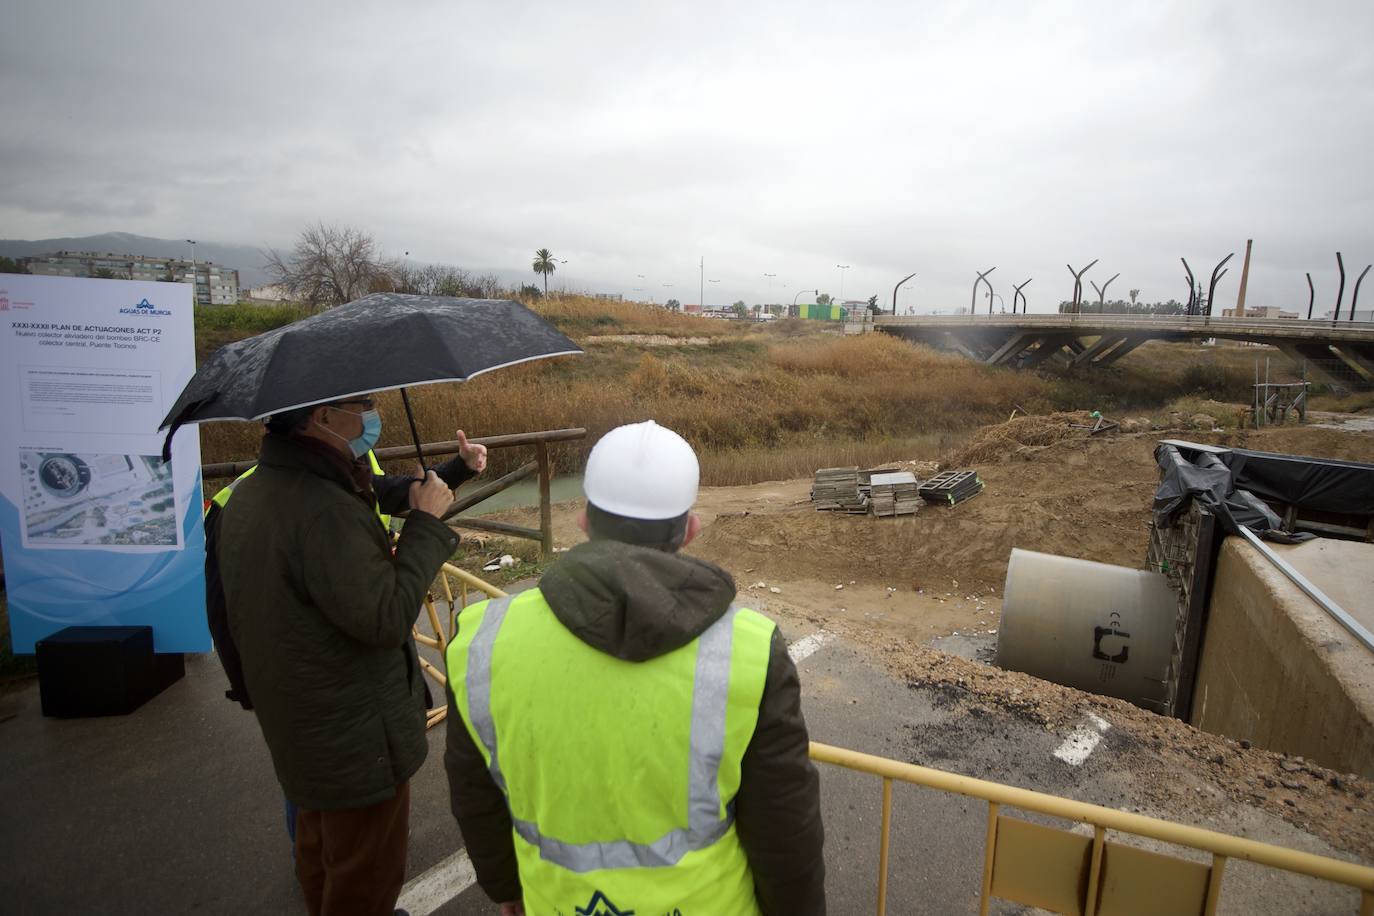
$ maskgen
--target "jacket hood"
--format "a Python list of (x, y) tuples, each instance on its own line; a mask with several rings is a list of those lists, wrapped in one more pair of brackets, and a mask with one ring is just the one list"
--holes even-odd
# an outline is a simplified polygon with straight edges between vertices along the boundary
[(540, 581), (540, 591), (558, 619), (584, 643), (623, 660), (644, 661), (668, 653), (692, 641), (726, 612), (737, 591), (732, 576), (717, 565), (697, 558), (606, 540), (583, 542), (568, 552)]

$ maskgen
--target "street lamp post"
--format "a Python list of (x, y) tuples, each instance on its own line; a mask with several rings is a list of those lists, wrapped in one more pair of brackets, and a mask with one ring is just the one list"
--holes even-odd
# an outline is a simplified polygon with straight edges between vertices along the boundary
[(795, 308), (797, 304), (797, 299), (803, 292), (812, 292), (814, 295), (819, 296), (819, 289), (801, 289), (794, 296), (793, 308)]
[(897, 293), (900, 286), (913, 278), (917, 274), (914, 272), (901, 279), (894, 287), (893, 296), (893, 315), (897, 316)]
[(200, 304), (198, 288), (196, 265), (195, 245), (198, 243), (194, 240), (186, 239), (187, 243), (191, 246), (192, 279), (193, 291), (193, 300), (194, 304)]
[(1116, 273), (1100, 287), (1093, 281), (1089, 282), (1099, 294), (1099, 308), (1098, 313), (1103, 315), (1105, 308), (1105, 292), (1110, 283), (1119, 277), (1121, 273)]
[(1076, 272), (1069, 263), (1065, 265), (1075, 278), (1072, 312), (1076, 314), (1081, 311), (1081, 303), (1082, 289), (1081, 282), (1082, 276), (1098, 262), (1097, 258), (1080, 270)]
[(850, 268), (850, 265), (845, 265), (837, 264), (836, 266), (840, 271), (840, 281), (839, 285), (840, 291), (840, 299), (843, 303), (843, 293), (844, 271)]
[(699, 268), (700, 269), (699, 280), (699, 299), (701, 308), (704, 314), (705, 309), (704, 294), (704, 285), (705, 281), (704, 274), (704, 255), (701, 256)]
[[(970, 309), (970, 315), (976, 314), (976, 296), (979, 283), (983, 283), (987, 285), (990, 294), (991, 292), (991, 284), (986, 280), (986, 276), (997, 269), (994, 267), (982, 272), (977, 272), (977, 277), (973, 286)], [(991, 300), (989, 297), (989, 313), (991, 313)]]
[[(1223, 266), (1234, 256), (1234, 252), (1229, 254), (1219, 262), (1213, 272), (1210, 284), (1206, 309), (1206, 314), (1210, 317), (1213, 307), (1213, 300), (1215, 289), (1221, 278), (1221, 274), (1224, 274)], [(1344, 284), (1344, 271), (1342, 265), (1341, 269), (1342, 289)], [(1339, 308), (1339, 298), (1338, 300), (1338, 310)]]
[(1030, 283), (1033, 278), (1029, 278), (1018, 286), (1014, 286), (1014, 291), (1013, 308), (1012, 313), (1016, 314), (1017, 303), (1018, 299), (1021, 301), (1022, 314), (1025, 314), (1027, 305), (1025, 296), (1022, 292), (1023, 288)]

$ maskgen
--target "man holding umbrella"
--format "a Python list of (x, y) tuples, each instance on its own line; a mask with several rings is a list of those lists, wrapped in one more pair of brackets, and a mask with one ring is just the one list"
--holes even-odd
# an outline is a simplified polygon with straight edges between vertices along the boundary
[[(201, 365), (162, 421), (165, 461), (180, 427), (230, 419), (269, 420), (256, 471), (236, 485), (220, 520), (218, 557), (231, 634), (241, 656), (243, 677), (285, 794), (297, 807), (297, 870), (311, 914), (391, 914), (404, 878), (409, 780), (426, 757), (424, 685), (410, 632), (427, 588), (458, 540), (438, 518), (451, 502), (450, 490), (433, 471), (396, 489), (360, 459), (376, 443), (381, 426), (369, 394), (399, 388), (418, 458), (423, 449), (406, 388), (463, 381), (509, 366), (583, 353), (566, 335), (517, 301), (378, 293), (222, 347)], [(396, 512), (392, 499), (411, 508), (394, 553), (377, 511)]]
[(296, 868), (311, 916), (391, 913), (405, 879), (410, 780), (426, 756), (424, 684), (410, 633), (428, 586), (458, 544), (458, 536), (438, 519), (451, 502), (450, 488), (432, 471), (408, 487), (409, 514), (393, 554), (388, 534), (377, 517), (372, 468), (364, 457), (377, 441), (381, 423), (369, 397), (353, 395), (345, 400), (288, 410), (271, 417), (255, 473), (242, 481), (223, 510), (218, 553), (231, 631), (241, 656), (244, 677), (278, 777), (287, 797), (297, 805)]

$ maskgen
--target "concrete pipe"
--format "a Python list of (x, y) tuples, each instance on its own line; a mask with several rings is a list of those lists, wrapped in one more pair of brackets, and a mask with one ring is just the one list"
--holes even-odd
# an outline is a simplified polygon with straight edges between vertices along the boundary
[(1163, 712), (1167, 702), (1167, 681), (1178, 601), (1162, 574), (1053, 555), (1013, 549), (1009, 564), (998, 636), (997, 665), (1090, 692), (1121, 698), (1140, 706)]

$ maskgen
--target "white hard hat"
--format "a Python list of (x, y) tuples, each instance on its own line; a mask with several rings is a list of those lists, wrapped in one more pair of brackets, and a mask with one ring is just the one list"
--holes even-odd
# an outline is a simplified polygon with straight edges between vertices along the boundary
[(614, 428), (599, 440), (590, 453), (583, 480), (584, 492), (589, 502), (605, 512), (639, 520), (659, 520), (675, 518), (687, 512), (695, 502), (699, 483), (699, 465), (691, 446), (678, 434), (651, 421)]

